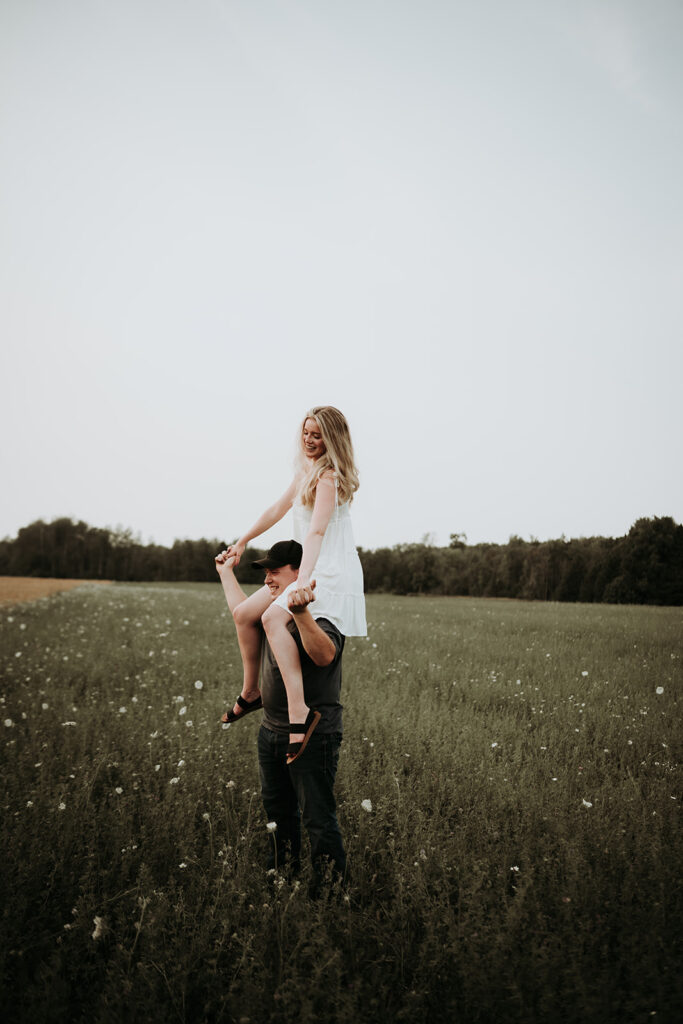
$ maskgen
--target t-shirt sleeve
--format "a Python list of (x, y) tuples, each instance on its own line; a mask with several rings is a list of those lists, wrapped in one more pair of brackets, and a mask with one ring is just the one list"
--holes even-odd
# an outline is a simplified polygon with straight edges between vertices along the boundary
[(336, 627), (331, 622), (324, 618), (316, 619), (317, 625), (328, 635), (335, 645), (336, 653), (336, 657), (340, 656), (343, 650), (345, 638)]

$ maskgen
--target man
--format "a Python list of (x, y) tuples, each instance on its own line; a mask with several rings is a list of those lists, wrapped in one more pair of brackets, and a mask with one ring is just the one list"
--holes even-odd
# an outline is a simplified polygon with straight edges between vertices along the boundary
[[(334, 876), (343, 880), (346, 868), (346, 857), (337, 818), (334, 785), (342, 736), (341, 661), (345, 638), (328, 619), (314, 619), (309, 607), (315, 599), (313, 580), (311, 586), (293, 590), (288, 600), (292, 618), (288, 627), (298, 647), (302, 669), (305, 701), (309, 707), (320, 712), (321, 718), (300, 756), (288, 766), (286, 759), (289, 736), (287, 695), (280, 671), (264, 634), (261, 645), (260, 688), (264, 714), (258, 737), (258, 752), (262, 799), (269, 820), (276, 823), (275, 842), (270, 844), (267, 867), (278, 869), (288, 865), (294, 873), (299, 869), (302, 820), (310, 839), (314, 876), (312, 892), (317, 893), (329, 863)], [(294, 540), (275, 543), (264, 558), (251, 564), (265, 569), (265, 583), (275, 599), (297, 578), (302, 555), (302, 546)], [(234, 576), (231, 560), (225, 550), (216, 557), (216, 565), (231, 612), (247, 597)]]

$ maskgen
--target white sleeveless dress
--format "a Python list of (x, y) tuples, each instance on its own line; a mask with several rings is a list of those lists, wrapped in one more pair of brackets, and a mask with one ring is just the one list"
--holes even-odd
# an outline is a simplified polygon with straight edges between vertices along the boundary
[[(357, 552), (353, 535), (349, 503), (338, 504), (335, 498), (335, 508), (324, 535), (319, 555), (311, 578), (316, 580), (315, 600), (309, 607), (315, 619), (324, 618), (331, 622), (345, 636), (367, 636), (367, 630), (362, 566)], [(309, 530), (313, 512), (296, 501), (293, 508), (294, 539), (302, 544)], [(288, 611), (288, 593), (297, 586), (296, 580), (273, 602)]]

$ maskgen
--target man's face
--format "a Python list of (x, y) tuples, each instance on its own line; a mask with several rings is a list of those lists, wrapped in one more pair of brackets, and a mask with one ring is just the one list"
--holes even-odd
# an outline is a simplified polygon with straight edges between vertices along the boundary
[(297, 579), (299, 570), (289, 565), (285, 566), (266, 570), (265, 583), (275, 597), (279, 596), (286, 588), (290, 583)]

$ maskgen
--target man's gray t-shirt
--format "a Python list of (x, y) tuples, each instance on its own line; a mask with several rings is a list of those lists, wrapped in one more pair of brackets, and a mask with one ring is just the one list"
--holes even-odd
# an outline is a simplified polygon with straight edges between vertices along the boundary
[[(311, 708), (321, 712), (321, 719), (316, 729), (317, 733), (342, 733), (342, 707), (340, 700), (342, 675), (341, 666), (345, 638), (329, 620), (321, 618), (315, 621), (334, 643), (336, 652), (333, 660), (329, 666), (316, 666), (305, 651), (297, 628), (292, 620), (287, 626), (297, 644), (302, 668), (305, 702)], [(290, 732), (286, 691), (277, 662), (264, 635), (262, 644), (260, 686), (264, 712), (262, 722), (265, 727), (277, 733), (286, 735)]]

